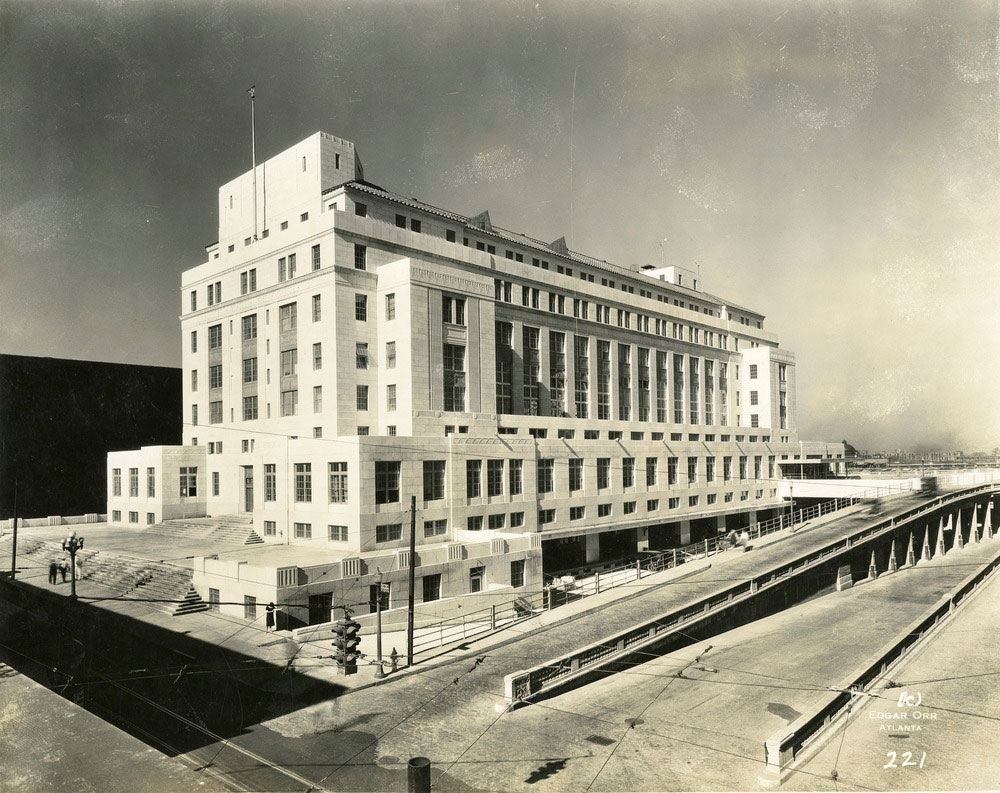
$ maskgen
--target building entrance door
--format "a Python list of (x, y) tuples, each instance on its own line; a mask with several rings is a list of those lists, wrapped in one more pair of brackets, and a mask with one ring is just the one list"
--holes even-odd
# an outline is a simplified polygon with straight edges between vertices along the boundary
[(254, 508), (253, 475), (253, 466), (243, 466), (244, 490), (244, 512), (248, 513), (253, 512)]

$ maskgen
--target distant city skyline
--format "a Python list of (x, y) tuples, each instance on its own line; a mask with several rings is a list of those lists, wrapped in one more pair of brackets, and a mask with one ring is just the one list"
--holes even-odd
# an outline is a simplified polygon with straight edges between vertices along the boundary
[(204, 246), (216, 239), (217, 186), (250, 168), (249, 86), (256, 83), (259, 161), (321, 129), (356, 143), (369, 181), (470, 216), (488, 208), (493, 223), (621, 264), (665, 262), (700, 268), (706, 291), (765, 312), (768, 326), (797, 357), (801, 438), (848, 441), (858, 448), (994, 449), (1000, 442), (997, 306), (1000, 295), (1000, 158), (998, 154), (997, 5), (990, 2), (895, 4), (884, 2), (654, 2), (639, 4), (374, 2), (355, 4), (1, 2), (0, 11), (5, 56), (0, 62), (0, 262), (0, 353), (180, 366), (180, 272), (205, 260)]

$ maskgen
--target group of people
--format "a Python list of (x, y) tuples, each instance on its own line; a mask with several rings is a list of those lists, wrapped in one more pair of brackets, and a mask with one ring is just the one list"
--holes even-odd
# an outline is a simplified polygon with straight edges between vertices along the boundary
[(64, 560), (51, 560), (49, 567), (49, 583), (54, 584), (58, 583), (57, 576), (61, 575), (61, 580), (64, 584), (67, 580), (67, 575), (70, 569), (69, 561)]

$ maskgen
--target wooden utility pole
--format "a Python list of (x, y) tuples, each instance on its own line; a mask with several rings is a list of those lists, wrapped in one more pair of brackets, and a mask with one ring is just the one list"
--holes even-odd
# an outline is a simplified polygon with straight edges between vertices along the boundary
[(407, 666), (413, 666), (414, 640), (414, 609), (415, 587), (415, 554), (416, 520), (415, 512), (416, 498), (414, 494), (411, 498), (411, 511), (408, 579), (408, 605), (407, 628)]

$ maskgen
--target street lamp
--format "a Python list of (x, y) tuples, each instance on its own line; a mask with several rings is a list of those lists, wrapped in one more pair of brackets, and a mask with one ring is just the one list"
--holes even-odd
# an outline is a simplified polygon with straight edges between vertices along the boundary
[(377, 664), (374, 677), (378, 680), (382, 679), (386, 676), (383, 669), (382, 650), (382, 630), (381, 607), (381, 599), (383, 584), (383, 575), (381, 571), (377, 569), (375, 577), (376, 587), (376, 601), (377, 627), (376, 648)]
[(75, 560), (76, 554), (84, 545), (84, 537), (77, 537), (75, 530), (67, 538), (62, 541), (62, 549), (70, 554), (71, 562), (71, 600), (77, 600), (76, 587), (76, 565)]

